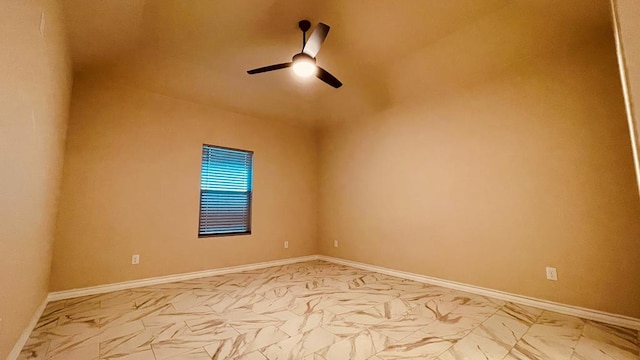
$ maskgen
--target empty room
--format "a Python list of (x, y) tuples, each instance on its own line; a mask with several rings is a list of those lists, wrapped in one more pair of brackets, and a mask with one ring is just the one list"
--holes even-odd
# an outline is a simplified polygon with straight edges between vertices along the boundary
[(640, 3), (636, 0), (259, 0), (1, 0), (0, 9), (0, 358), (10, 360), (333, 359), (552, 359), (640, 359)]

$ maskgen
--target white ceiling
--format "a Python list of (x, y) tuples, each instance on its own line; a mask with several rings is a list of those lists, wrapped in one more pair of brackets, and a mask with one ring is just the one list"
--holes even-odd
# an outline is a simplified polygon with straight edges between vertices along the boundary
[[(532, 56), (551, 54), (557, 49), (580, 44), (609, 31), (609, 0), (401, 0), (324, 0), (320, 1), (250, 0), (219, 1), (205, 0), (63, 0), (72, 58), (76, 72), (98, 74), (129, 85), (179, 98), (265, 118), (274, 118), (319, 125), (334, 121), (344, 121), (369, 115), (408, 98), (418, 99), (481, 81), (507, 67)], [(307, 18), (314, 24), (321, 21), (331, 26), (331, 31), (318, 56), (318, 64), (329, 71), (345, 84), (341, 89), (334, 89), (316, 79), (305, 81), (297, 79), (287, 70), (249, 76), (245, 70), (288, 61), (301, 49), (301, 35), (296, 22)]]

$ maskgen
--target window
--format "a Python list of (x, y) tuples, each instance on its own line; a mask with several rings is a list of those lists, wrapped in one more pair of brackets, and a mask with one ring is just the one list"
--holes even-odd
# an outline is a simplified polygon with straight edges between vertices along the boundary
[(203, 145), (200, 193), (199, 237), (247, 234), (251, 234), (252, 173), (253, 163), (253, 152), (207, 145)]

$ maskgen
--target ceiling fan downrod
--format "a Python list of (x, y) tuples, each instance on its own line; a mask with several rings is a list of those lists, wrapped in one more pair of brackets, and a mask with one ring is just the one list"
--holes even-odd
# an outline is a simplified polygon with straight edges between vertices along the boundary
[(306, 44), (306, 32), (310, 29), (311, 25), (310, 21), (306, 20), (300, 20), (298, 24), (303, 34), (303, 43), (302, 48), (303, 50)]

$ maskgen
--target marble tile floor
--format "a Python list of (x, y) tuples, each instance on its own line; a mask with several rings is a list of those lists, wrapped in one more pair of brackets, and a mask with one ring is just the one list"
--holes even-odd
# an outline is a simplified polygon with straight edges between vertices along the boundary
[(258, 270), (139, 288), (49, 303), (18, 359), (59, 359), (72, 360), (117, 359), (123, 360), (286, 359), (321, 360), (344, 359), (436, 359), (440, 360), (461, 359), (639, 359), (639, 335), (636, 331), (463, 292), (320, 261), (313, 261)]

